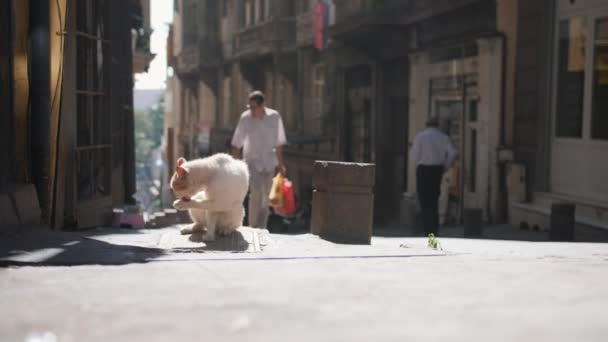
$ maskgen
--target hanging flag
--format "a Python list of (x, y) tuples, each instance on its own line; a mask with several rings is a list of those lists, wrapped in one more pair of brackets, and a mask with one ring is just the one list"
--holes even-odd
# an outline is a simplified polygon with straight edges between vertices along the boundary
[(315, 7), (314, 38), (314, 47), (319, 50), (323, 50), (325, 43), (324, 33), (325, 25), (325, 18), (326, 8), (323, 1), (319, 0)]

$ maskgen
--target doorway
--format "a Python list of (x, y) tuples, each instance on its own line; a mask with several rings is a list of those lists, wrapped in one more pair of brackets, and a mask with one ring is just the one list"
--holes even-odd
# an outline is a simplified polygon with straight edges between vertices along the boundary
[(379, 97), (381, 102), (379, 110), (375, 120), (375, 160), (376, 166), (375, 209), (375, 223), (381, 226), (394, 227), (399, 224), (401, 199), (406, 189), (407, 184), (409, 107), (408, 87), (409, 79), (409, 66), (407, 58), (399, 58), (381, 63), (382, 69), (382, 74), (380, 82)]
[(370, 66), (357, 66), (347, 70), (345, 76), (345, 110), (344, 143), (344, 154), (346, 162), (351, 162), (368, 163), (372, 161), (371, 147), (372, 143), (371, 138), (372, 85), (372, 72)]
[(477, 207), (481, 204), (477, 190), (478, 162), (478, 104), (479, 98), (476, 74), (431, 78), (431, 116), (439, 118), (439, 128), (450, 137), (453, 144), (459, 152), (459, 157), (455, 161), (451, 169), (446, 172), (442, 181), (440, 200), (440, 224), (462, 224), (462, 212), (465, 207)]

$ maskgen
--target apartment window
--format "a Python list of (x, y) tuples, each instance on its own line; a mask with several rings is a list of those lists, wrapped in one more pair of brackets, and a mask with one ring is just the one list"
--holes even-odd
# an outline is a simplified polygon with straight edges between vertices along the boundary
[(581, 138), (583, 131), (583, 107), (585, 76), (585, 48), (587, 33), (587, 25), (585, 17), (578, 16), (560, 21), (559, 26), (557, 92), (556, 125), (556, 135), (560, 137)]
[(555, 102), (555, 133), (557, 137), (561, 137), (587, 140), (608, 141), (608, 2), (596, 0), (558, 0), (557, 13), (559, 19), (557, 25), (557, 47)]
[(303, 14), (309, 11), (309, 0), (299, 0), (297, 3), (297, 14)]
[(183, 21), (182, 25), (183, 29), (183, 45), (188, 46), (193, 45), (197, 43), (198, 35), (197, 1), (189, 1), (183, 4)]
[(592, 139), (597, 139), (608, 140), (608, 16), (599, 18), (595, 22), (595, 32), (593, 46), (593, 53), (594, 61), (593, 70), (592, 101), (591, 134)]
[(226, 17), (228, 15), (229, 7), (229, 1), (227, 0), (223, 0), (222, 3), (222, 17)]
[(253, 13), (254, 15), (253, 6), (253, 1), (251, 0), (246, 0), (245, 3), (245, 27), (250, 27), (252, 24), (253, 26)]
[(260, 0), (254, 0), (254, 16), (253, 23), (256, 24), (260, 22), (261, 20), (261, 11)]
[(265, 4), (264, 7), (264, 16), (265, 20), (266, 20), (270, 19), (271, 15), (271, 9), (270, 0), (263, 0)]

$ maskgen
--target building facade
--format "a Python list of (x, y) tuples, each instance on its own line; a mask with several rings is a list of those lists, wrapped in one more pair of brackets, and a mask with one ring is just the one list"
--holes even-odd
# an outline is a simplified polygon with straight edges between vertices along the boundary
[[(422, 130), (427, 117), (436, 116), (460, 152), (457, 163), (444, 177), (440, 202), (441, 220), (444, 224), (460, 224), (465, 208), (481, 208), (486, 222), (506, 222), (548, 225), (547, 206), (557, 200), (578, 201), (581, 216), (596, 211), (592, 224), (603, 220), (607, 192), (601, 179), (605, 171), (604, 120), (602, 114), (604, 0), (541, 0), (525, 1), (503, 0), (327, 0), (275, 1), (271, 0), (213, 1), (176, 0), (177, 13), (170, 45), (174, 52), (172, 130), (196, 130), (180, 143), (177, 132), (171, 160), (189, 151), (192, 158), (205, 153), (228, 151), (231, 134), (246, 103), (247, 92), (259, 88), (268, 94), (268, 105), (281, 111), (288, 133), (289, 146), (285, 150), (288, 174), (294, 181), (300, 201), (310, 199), (313, 161), (318, 159), (376, 163), (377, 168), (375, 216), (377, 225), (403, 225), (408, 199), (416, 199), (415, 166), (408, 159), (408, 149), (416, 133)], [(193, 47), (201, 57), (192, 68), (183, 63), (186, 38), (196, 30)], [(197, 7), (197, 30), (189, 26), (184, 4)], [(208, 148), (194, 153), (190, 146), (202, 140)], [(177, 128), (177, 121), (187, 123)]]
[(576, 222), (578, 227), (586, 227), (608, 229), (608, 187), (604, 178), (608, 171), (608, 124), (605, 107), (608, 90), (606, 79), (606, 58), (608, 30), (608, 5), (605, 1), (583, 0), (574, 1), (556, 0), (539, 0), (520, 4), (516, 95), (514, 129), (516, 161), (520, 162), (527, 179), (525, 197), (515, 199), (513, 205), (513, 222), (548, 227), (551, 203), (568, 202), (576, 204)]
[[(131, 196), (135, 191), (132, 92), (134, 71), (144, 71), (153, 56), (149, 53), (149, 1), (139, 0), (116, 2), (100, 1), (5, 1), (0, 7), (2, 18), (2, 42), (7, 45), (1, 49), (2, 89), (2, 124), (0, 128), (4, 146), (0, 178), (0, 193), (11, 200), (2, 209), (7, 218), (12, 210), (21, 224), (28, 222), (41, 223), (55, 228), (72, 227), (81, 228), (109, 224), (113, 207), (133, 202)], [(38, 217), (26, 217), (21, 198), (17, 194), (23, 193), (23, 188), (31, 188), (28, 205), (40, 208), (30, 214)], [(134, 65), (142, 70), (135, 70)]]

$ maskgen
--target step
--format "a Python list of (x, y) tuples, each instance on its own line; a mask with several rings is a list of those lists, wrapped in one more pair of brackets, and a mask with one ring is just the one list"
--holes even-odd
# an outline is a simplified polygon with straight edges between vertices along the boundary
[(550, 206), (551, 203), (558, 202), (568, 202), (577, 204), (577, 208), (590, 208), (604, 210), (608, 213), (608, 201), (603, 201), (579, 197), (565, 194), (546, 192), (534, 192), (534, 202), (537, 203)]
[[(532, 203), (512, 203), (512, 223), (518, 226), (520, 222), (528, 222), (529, 226), (538, 225), (542, 228), (549, 228), (549, 224), (551, 212), (550, 203), (543, 203), (541, 204), (534, 202)], [(577, 227), (581, 227), (608, 230), (608, 223), (604, 220), (599, 220), (587, 215), (579, 209), (579, 203), (574, 203), (577, 205), (575, 217), (575, 220)]]
[(595, 225), (604, 225), (608, 226), (608, 202), (588, 199), (563, 194), (555, 193), (540, 192), (534, 194), (534, 203), (550, 210), (552, 203), (574, 203), (576, 206), (576, 216), (581, 218), (581, 220), (591, 222)]

